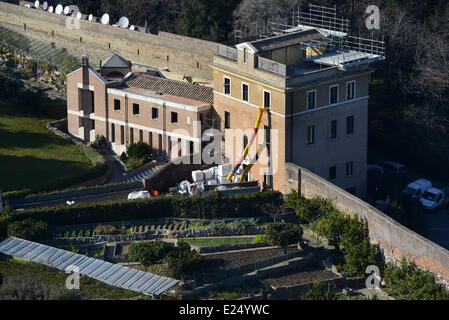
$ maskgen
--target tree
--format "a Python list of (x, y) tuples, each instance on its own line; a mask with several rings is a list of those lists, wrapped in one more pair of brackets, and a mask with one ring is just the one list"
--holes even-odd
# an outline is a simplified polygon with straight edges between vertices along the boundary
[(293, 23), (290, 20), (295, 9), (301, 4), (302, 0), (280, 0), (276, 1), (264, 0), (243, 0), (233, 13), (235, 28), (244, 32), (246, 36), (258, 36), (259, 34), (267, 31), (269, 22), (275, 22), (284, 24)]
[(266, 239), (271, 245), (275, 246), (279, 246), (285, 249), (288, 245), (296, 243), (300, 241), (302, 237), (303, 233), (301, 226), (287, 223), (276, 222), (278, 223), (272, 223), (267, 226), (265, 233)]
[(180, 15), (176, 29), (178, 33), (189, 36), (214, 41), (223, 41), (228, 39), (232, 29), (232, 20), (229, 18), (240, 0), (220, 0), (216, 1), (204, 0), (183, 0), (182, 2)]
[(204, 259), (197, 251), (191, 249), (190, 245), (185, 242), (178, 242), (177, 247), (169, 253), (165, 259), (168, 264), (168, 268), (171, 275), (175, 278), (183, 278), (187, 274), (200, 267)]
[(332, 285), (328, 282), (327, 285), (323, 283), (318, 279), (316, 279), (313, 283), (309, 290), (304, 294), (302, 295), (301, 300), (337, 300), (337, 298), (333, 291), (335, 289), (335, 285), (336, 284)]
[(165, 258), (168, 253), (173, 250), (174, 246), (172, 244), (164, 242), (139, 242), (130, 246), (128, 255), (131, 260), (138, 262), (144, 266), (145, 271), (148, 266), (152, 265), (161, 260)]
[(7, 232), (8, 236), (13, 236), (24, 239), (32, 241), (43, 240), (49, 238), (48, 226), (46, 222), (40, 221), (36, 221), (30, 218), (24, 220), (10, 223), (7, 228)]

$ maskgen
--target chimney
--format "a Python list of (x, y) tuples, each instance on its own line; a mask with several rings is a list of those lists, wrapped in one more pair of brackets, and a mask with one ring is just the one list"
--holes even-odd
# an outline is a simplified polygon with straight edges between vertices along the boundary
[(82, 57), (82, 73), (83, 85), (89, 85), (89, 58), (87, 54), (84, 54)]

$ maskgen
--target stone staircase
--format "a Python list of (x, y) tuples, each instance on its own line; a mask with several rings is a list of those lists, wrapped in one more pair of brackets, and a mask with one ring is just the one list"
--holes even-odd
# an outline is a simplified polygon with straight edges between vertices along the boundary
[(152, 175), (159, 167), (154, 167), (147, 170), (128, 178), (127, 179), (122, 182), (124, 182), (128, 183), (129, 182), (140, 181), (146, 179)]

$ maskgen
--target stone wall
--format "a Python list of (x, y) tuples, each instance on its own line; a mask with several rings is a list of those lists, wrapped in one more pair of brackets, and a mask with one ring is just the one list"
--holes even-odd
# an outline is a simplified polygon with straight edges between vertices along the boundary
[(81, 56), (84, 50), (89, 54), (91, 62), (96, 66), (103, 60), (116, 53), (133, 62), (158, 68), (165, 68), (178, 73), (206, 79), (212, 79), (212, 71), (208, 64), (212, 61), (213, 57), (218, 51), (218, 43), (162, 32), (154, 34), (132, 31), (79, 19), (79, 30), (71, 25), (67, 26), (67, 17), (63, 15), (58, 15), (41, 10), (35, 10), (11, 4), (0, 2), (0, 20), (5, 26), (24, 33), (28, 35), (53, 44), (58, 48), (66, 48), (72, 55)]
[(307, 198), (318, 196), (333, 199), (337, 207), (348, 214), (352, 215), (357, 214), (362, 219), (367, 222), (371, 241), (379, 245), (386, 260), (397, 260), (404, 256), (415, 263), (420, 267), (428, 270), (435, 274), (438, 278), (448, 286), (449, 284), (449, 251), (407, 228), (372, 206), (358, 198), (304, 168), (295, 165), (291, 163), (286, 163), (287, 179), (286, 190), (295, 190), (299, 192)]

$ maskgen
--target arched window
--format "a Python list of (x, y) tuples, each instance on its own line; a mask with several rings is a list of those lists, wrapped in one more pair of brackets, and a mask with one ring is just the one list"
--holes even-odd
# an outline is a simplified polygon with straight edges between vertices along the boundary
[(243, 50), (243, 61), (246, 65), (247, 61), (247, 50), (245, 47)]

